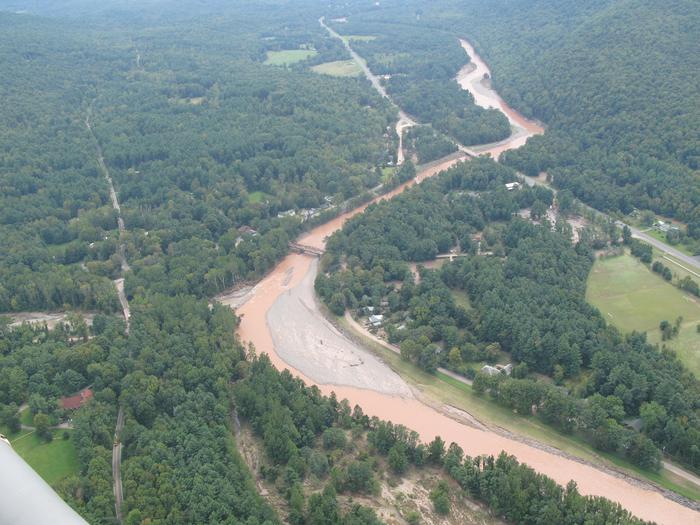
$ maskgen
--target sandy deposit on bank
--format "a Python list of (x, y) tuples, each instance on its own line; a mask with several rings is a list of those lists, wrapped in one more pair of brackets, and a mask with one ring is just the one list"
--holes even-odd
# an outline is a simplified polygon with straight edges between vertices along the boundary
[[(6, 314), (11, 320), (10, 326), (14, 327), (22, 325), (23, 323), (36, 324), (46, 324), (49, 329), (54, 329), (58, 324), (68, 322), (67, 319), (70, 312), (20, 312), (16, 313)], [(93, 324), (94, 313), (72, 312), (82, 318), (89, 327)]]
[(314, 259), (299, 285), (281, 294), (267, 312), (267, 321), (276, 353), (287, 363), (295, 369), (300, 370), (317, 384), (332, 384), (373, 390), (385, 394), (412, 397), (411, 389), (400, 377), (371, 353), (357, 346), (334, 327), (319, 311), (319, 304), (314, 292), (314, 278), (317, 272), (318, 261)]
[(491, 72), (487, 65), (479, 56), (469, 42), (460, 38), (461, 45), (472, 61), (458, 72), (456, 79), (461, 88), (470, 92), (474, 98), (475, 104), (486, 109), (492, 108), (500, 110), (508, 119), (512, 129), (512, 135), (500, 142), (481, 146), (473, 146), (463, 150), (476, 155), (488, 153), (494, 158), (498, 158), (503, 151), (517, 148), (525, 144), (528, 138), (534, 135), (538, 135), (544, 132), (543, 126), (536, 122), (527, 119), (509, 106), (491, 86), (489, 81), (484, 81), (484, 74), (491, 78)]

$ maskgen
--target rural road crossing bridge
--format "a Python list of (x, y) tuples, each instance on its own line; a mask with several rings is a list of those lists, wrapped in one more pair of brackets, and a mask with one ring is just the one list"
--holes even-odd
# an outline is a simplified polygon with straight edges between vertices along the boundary
[(324, 250), (315, 247), (294, 242), (290, 242), (289, 245), (290, 249), (298, 253), (312, 255), (320, 257), (325, 253)]

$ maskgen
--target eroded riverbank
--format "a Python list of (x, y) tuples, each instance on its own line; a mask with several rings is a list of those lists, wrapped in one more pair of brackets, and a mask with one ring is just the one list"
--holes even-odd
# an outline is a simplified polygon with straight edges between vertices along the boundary
[(512, 129), (512, 135), (504, 140), (496, 143), (483, 146), (473, 146), (463, 150), (473, 155), (478, 155), (489, 153), (493, 158), (497, 159), (503, 151), (520, 147), (532, 136), (544, 133), (544, 127), (540, 124), (526, 118), (509, 106), (490, 85), (491, 72), (486, 63), (482, 60), (468, 41), (460, 38), (460, 44), (471, 59), (470, 63), (464, 66), (458, 73), (456, 79), (460, 86), (472, 94), (475, 104), (486, 109), (493, 108), (499, 110), (507, 117)]

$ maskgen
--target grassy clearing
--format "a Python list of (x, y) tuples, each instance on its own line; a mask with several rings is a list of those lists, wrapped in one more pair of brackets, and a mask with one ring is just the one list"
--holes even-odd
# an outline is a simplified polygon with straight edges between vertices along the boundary
[(350, 77), (359, 76), (362, 72), (360, 66), (353, 60), (344, 60), (340, 61), (336, 61), (323, 63), (312, 67), (312, 71), (321, 74), (340, 77)]
[(471, 309), (471, 306), (469, 298), (466, 292), (462, 290), (451, 289), (451, 293), (457, 305), (461, 306), (467, 310)]
[(343, 36), (343, 39), (347, 41), (359, 41), (364, 42), (376, 40), (377, 36), (367, 35), (345, 35), (347, 36)]
[(313, 49), (290, 49), (292, 50), (268, 51), (266, 60), (262, 63), (265, 65), (284, 66), (303, 61), (316, 55), (317, 55), (317, 51)]
[[(0, 433), (5, 434), (10, 441), (14, 450), (50, 485), (55, 486), (62, 480), (67, 477), (78, 473), (79, 469), (77, 452), (72, 439), (72, 430), (53, 430), (53, 441), (48, 443), (40, 439), (34, 431), (23, 430), (15, 434), (8, 434), (6, 428), (0, 428)], [(71, 439), (63, 440), (63, 432), (68, 432)]]
[(337, 318), (336, 322), (347, 332), (352, 334), (363, 343), (363, 346), (379, 356), (408, 383), (417, 387), (430, 399), (464, 410), (485, 424), (500, 427), (514, 433), (554, 447), (564, 452), (596, 464), (601, 464), (613, 467), (643, 479), (647, 479), (665, 488), (676, 492), (688, 498), (700, 501), (700, 488), (664, 470), (657, 474), (640, 469), (622, 459), (595, 450), (580, 437), (575, 435), (565, 435), (534, 418), (521, 416), (491, 401), (487, 398), (474, 394), (471, 387), (443, 374), (428, 374), (409, 362), (404, 361), (401, 357), (354, 330), (343, 318)]
[(700, 334), (695, 330), (700, 321), (700, 300), (685, 293), (652, 272), (643, 264), (629, 254), (613, 258), (600, 259), (595, 263), (589, 278), (586, 297), (589, 302), (601, 310), (606, 319), (621, 330), (627, 332), (634, 330), (647, 333), (649, 341), (653, 343), (661, 343), (659, 324), (663, 319), (672, 322), (679, 317), (684, 317), (678, 337), (664, 343), (676, 351), (683, 363), (696, 375), (700, 377)]
[[(79, 469), (77, 452), (73, 444), (71, 431), (57, 430), (53, 432), (53, 441), (47, 443), (42, 440), (33, 432), (18, 440), (12, 442), (13, 448), (46, 482), (53, 486), (63, 479), (71, 475), (77, 474)], [(68, 432), (71, 438), (67, 440), (63, 439), (63, 432)]]
[(29, 426), (33, 426), (33, 417), (29, 408), (24, 409), (20, 414), (20, 420), (22, 424)]
[(265, 199), (269, 197), (269, 195), (264, 192), (260, 191), (257, 191), (249, 193), (248, 198), (249, 203), (260, 203), (264, 201)]

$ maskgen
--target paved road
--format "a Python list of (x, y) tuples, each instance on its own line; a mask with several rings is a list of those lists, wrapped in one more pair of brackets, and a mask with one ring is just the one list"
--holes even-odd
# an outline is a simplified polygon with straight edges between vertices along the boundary
[[(640, 239), (656, 248), (662, 252), (671, 256), (690, 268), (693, 272), (697, 271), (700, 272), (700, 261), (698, 257), (689, 256), (670, 245), (649, 235), (635, 227), (623, 222), (619, 220), (615, 220), (615, 224), (620, 228), (628, 226), (632, 233), (633, 237)], [(541, 180), (520, 173), (519, 176), (530, 186), (539, 185), (548, 188), (556, 194), (557, 190)], [(599, 215), (608, 217), (608, 215), (600, 211), (581, 203), (585, 206)]]
[[(659, 250), (673, 257), (696, 271), (700, 270), (700, 262), (697, 257), (690, 256), (667, 244), (653, 237), (634, 227), (627, 225), (631, 230), (633, 237), (638, 238), (650, 244)], [(626, 225), (621, 221), (616, 221), (616, 223), (619, 227), (623, 227)]]
[(115, 512), (118, 523), (123, 523), (123, 518), (121, 510), (123, 499), (122, 481), (120, 472), (122, 452), (122, 444), (120, 438), (124, 423), (124, 411), (120, 405), (118, 413), (114, 439), (112, 465), (114, 484), (113, 489), (115, 500)]

